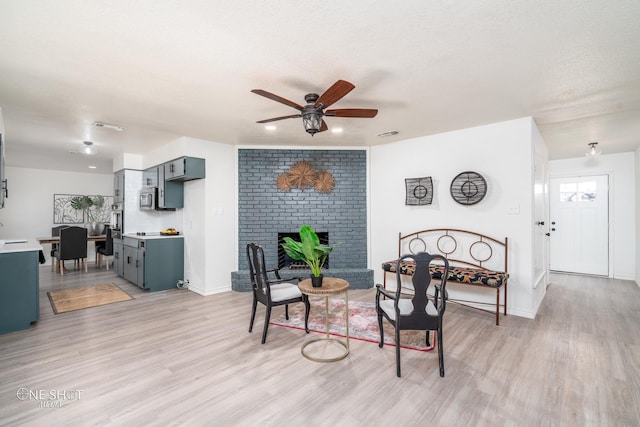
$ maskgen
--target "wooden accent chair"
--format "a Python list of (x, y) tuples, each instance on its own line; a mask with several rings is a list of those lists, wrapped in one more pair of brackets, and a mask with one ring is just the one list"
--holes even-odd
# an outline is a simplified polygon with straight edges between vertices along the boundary
[[(396, 271), (397, 283), (395, 292), (388, 291), (381, 284), (377, 284), (376, 301), (376, 307), (380, 332), (380, 340), (379, 347), (382, 348), (384, 343), (383, 316), (395, 329), (396, 358), (397, 376), (401, 377), (400, 350), (400, 330), (426, 330), (426, 343), (429, 344), (429, 331), (434, 330), (437, 334), (437, 340), (440, 374), (441, 378), (445, 376), (444, 365), (442, 330), (443, 320), (446, 304), (446, 286), (449, 268), (449, 264), (446, 258), (441, 255), (434, 255), (424, 252), (415, 254), (405, 255), (398, 259)], [(401, 296), (403, 286), (400, 264), (407, 260), (415, 262), (415, 270), (411, 278), (414, 290), (411, 298)], [(438, 267), (444, 268), (444, 273), (439, 280), (434, 279), (434, 295), (433, 300), (429, 299), (427, 292), (432, 281), (431, 269)], [(388, 299), (380, 299), (381, 295)]]
[[(266, 270), (265, 265), (264, 252), (261, 246), (255, 243), (249, 243), (246, 248), (247, 260), (249, 266), (250, 278), (252, 286), (253, 295), (253, 299), (249, 331), (252, 332), (258, 302), (266, 306), (266, 310), (262, 338), (262, 344), (266, 343), (266, 339), (271, 312), (272, 307), (285, 305), (285, 318), (289, 320), (288, 305), (291, 304), (301, 302), (305, 304), (305, 331), (309, 334), (308, 323), (310, 305), (308, 297), (301, 292), (296, 284), (302, 279), (300, 278), (281, 279), (278, 269)], [(275, 278), (269, 278), (270, 273)]]
[(64, 260), (74, 260), (76, 268), (79, 264), (83, 263), (85, 272), (87, 272), (87, 237), (88, 231), (85, 227), (72, 226), (60, 230), (60, 241), (58, 250), (54, 251), (54, 256), (58, 261), (60, 274), (64, 275)]

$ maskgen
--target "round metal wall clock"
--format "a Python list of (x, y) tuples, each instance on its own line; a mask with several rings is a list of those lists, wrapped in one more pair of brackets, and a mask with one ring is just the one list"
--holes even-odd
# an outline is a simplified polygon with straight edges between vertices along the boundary
[(452, 198), (457, 202), (464, 205), (472, 205), (481, 201), (487, 193), (487, 184), (484, 178), (476, 172), (466, 171), (457, 175), (451, 182), (450, 191)]

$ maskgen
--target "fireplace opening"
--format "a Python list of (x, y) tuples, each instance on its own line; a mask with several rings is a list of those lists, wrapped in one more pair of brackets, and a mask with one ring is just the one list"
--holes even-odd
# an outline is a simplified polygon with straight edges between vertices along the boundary
[[(303, 260), (295, 260), (288, 256), (282, 247), (282, 243), (284, 242), (284, 237), (289, 237), (297, 241), (300, 241), (300, 237), (299, 233), (279, 232), (277, 245), (278, 249), (278, 268), (280, 269), (284, 268), (297, 269), (309, 269), (308, 265)], [(315, 232), (318, 236), (320, 243), (327, 245), (329, 244), (329, 232)], [(325, 268), (329, 268), (329, 257), (328, 255), (323, 266)]]

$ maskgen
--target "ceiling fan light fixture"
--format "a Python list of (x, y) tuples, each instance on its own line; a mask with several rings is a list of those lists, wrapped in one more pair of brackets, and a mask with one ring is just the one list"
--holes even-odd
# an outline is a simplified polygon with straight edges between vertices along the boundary
[(320, 130), (322, 123), (323, 114), (321, 112), (313, 111), (307, 112), (302, 112), (303, 125), (306, 132), (312, 136)]
[(251, 92), (295, 109), (300, 113), (257, 121), (257, 123), (267, 123), (280, 120), (302, 117), (305, 131), (313, 136), (315, 133), (327, 131), (329, 128), (324, 120), (324, 116), (331, 117), (372, 118), (378, 114), (378, 109), (349, 108), (343, 109), (330, 109), (325, 111), (325, 109), (341, 99), (355, 87), (352, 83), (343, 80), (339, 80), (328, 89), (321, 95), (314, 93), (309, 93), (305, 95), (306, 106), (300, 105), (294, 102), (274, 94), (261, 89), (253, 89)]
[(597, 148), (598, 142), (592, 142), (588, 144), (589, 148), (584, 155), (588, 158), (592, 158), (602, 154), (601, 150)]

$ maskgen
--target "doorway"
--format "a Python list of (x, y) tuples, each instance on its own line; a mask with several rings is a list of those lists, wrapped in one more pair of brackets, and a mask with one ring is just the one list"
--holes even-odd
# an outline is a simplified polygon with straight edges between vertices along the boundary
[(609, 200), (608, 175), (593, 175), (591, 176), (574, 176), (550, 178), (550, 225), (549, 229), (550, 243), (550, 271), (605, 276), (609, 276)]

